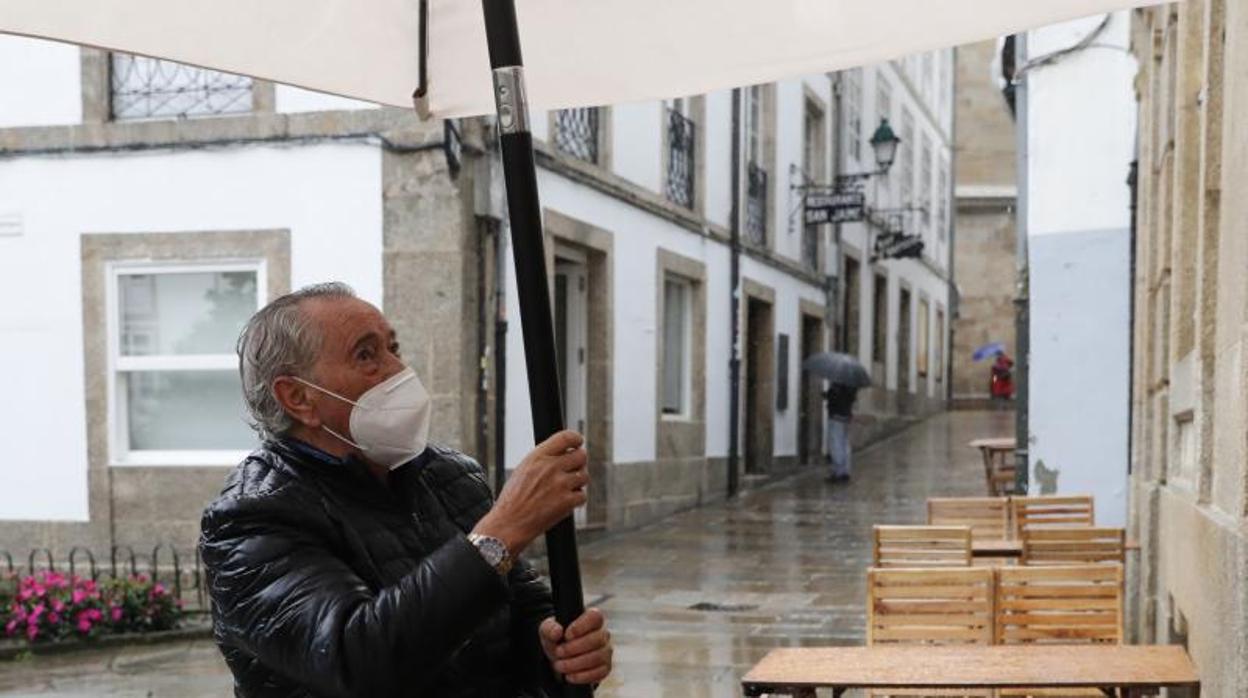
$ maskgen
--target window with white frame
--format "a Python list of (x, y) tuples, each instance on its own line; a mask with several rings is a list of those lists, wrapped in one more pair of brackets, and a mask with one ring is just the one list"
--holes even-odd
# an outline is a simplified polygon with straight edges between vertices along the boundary
[(925, 232), (930, 229), (932, 218), (932, 203), (933, 151), (932, 138), (925, 132), (921, 139), (919, 183), (919, 201), (922, 208), (921, 215)]
[(913, 116), (908, 108), (903, 107), (901, 120), (899, 176), (899, 193), (902, 206), (909, 206), (913, 204), (912, 196), (914, 176), (915, 144), (915, 126)]
[(856, 165), (861, 161), (863, 136), (862, 131), (862, 72), (861, 67), (844, 71), (845, 94), (844, 98), (846, 121), (847, 150), (852, 162)]
[(110, 449), (113, 464), (164, 465), (229, 464), (255, 445), (256, 437), (248, 426), (239, 381), (235, 344), (245, 322), (264, 302), (265, 270), (262, 262), (163, 265), (118, 263), (109, 267), (108, 315), (109, 319)]
[(950, 193), (948, 189), (948, 164), (942, 156), (938, 172), (937, 201), (937, 211), (936, 224), (938, 228), (938, 237), (941, 242), (945, 242), (948, 235), (949, 223), (949, 203)]
[(691, 322), (694, 285), (692, 281), (674, 274), (666, 274), (663, 281), (662, 356), (661, 410), (663, 415), (673, 417), (688, 416), (691, 412), (690, 398), (691, 392), (691, 345), (692, 327)]
[(922, 54), (921, 59), (920, 77), (921, 91), (924, 98), (930, 105), (933, 101), (934, 63), (935, 53), (930, 51)]
[(876, 76), (876, 111), (877, 119), (888, 119), (892, 122), (892, 87), (882, 72), (877, 71)]
[(938, 57), (938, 63), (939, 77), (938, 82), (939, 88), (939, 97), (938, 101), (939, 107), (939, 117), (943, 124), (949, 105), (949, 101), (951, 97), (951, 65), (952, 59), (951, 52), (946, 50), (941, 52)]

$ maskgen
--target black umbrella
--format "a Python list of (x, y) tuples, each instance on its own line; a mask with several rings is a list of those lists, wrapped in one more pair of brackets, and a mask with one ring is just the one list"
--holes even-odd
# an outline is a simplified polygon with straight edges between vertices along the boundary
[(811, 356), (804, 360), (802, 366), (803, 370), (824, 378), (833, 383), (843, 384), (856, 388), (868, 387), (871, 383), (871, 378), (867, 370), (856, 357), (847, 354), (836, 352), (822, 352)]

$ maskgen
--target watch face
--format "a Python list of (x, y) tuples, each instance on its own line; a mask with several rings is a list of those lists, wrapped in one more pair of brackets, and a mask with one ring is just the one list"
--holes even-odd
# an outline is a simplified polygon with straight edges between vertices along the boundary
[(502, 542), (494, 538), (483, 536), (479, 536), (474, 542), (482, 556), (488, 564), (494, 567), (498, 567), (505, 560), (507, 553), (506, 549)]

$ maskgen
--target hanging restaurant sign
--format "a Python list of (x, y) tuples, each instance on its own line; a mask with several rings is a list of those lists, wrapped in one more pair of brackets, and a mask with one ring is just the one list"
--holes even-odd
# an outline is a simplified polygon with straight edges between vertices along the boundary
[(865, 196), (862, 191), (843, 191), (817, 192), (807, 193), (804, 198), (804, 222), (808, 225), (831, 223), (857, 222), (865, 220)]
[(896, 232), (883, 233), (876, 237), (874, 247), (874, 260), (885, 259), (920, 258), (924, 247), (924, 242), (919, 236)]

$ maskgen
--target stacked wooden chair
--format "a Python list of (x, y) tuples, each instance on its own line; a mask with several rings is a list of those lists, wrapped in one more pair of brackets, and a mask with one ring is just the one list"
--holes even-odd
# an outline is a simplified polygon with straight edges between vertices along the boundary
[[(1072, 566), (1034, 567), (1025, 566), (996, 568), (995, 611), (995, 636), (997, 644), (1121, 644), (1123, 640), (1123, 567), (1115, 563)], [(1099, 689), (1009, 689), (998, 693), (1003, 698), (1035, 697), (1054, 698), (1092, 698), (1104, 695)]]
[(918, 526), (876, 525), (873, 531), (873, 549), (874, 567), (882, 568), (968, 567), (971, 563), (971, 528), (967, 526)]
[(1058, 496), (1015, 496), (1010, 499), (1013, 520), (1016, 536), (1021, 538), (1021, 532), (1031, 528), (1045, 528), (1082, 526), (1089, 527), (1095, 525), (1095, 516), (1093, 498), (1088, 495)]
[(970, 528), (973, 540), (994, 539), (1006, 539), (1011, 535), (1009, 499), (1005, 497), (942, 497), (927, 499), (927, 524), (933, 526), (966, 526)]
[[(992, 644), (994, 631), (994, 574), (990, 568), (963, 567), (942, 569), (887, 569), (873, 568), (868, 571), (868, 644), (925, 644), (940, 645), (963, 644)], [(873, 691), (870, 695), (876, 698), (887, 696), (930, 696), (972, 698), (987, 698), (993, 692), (968, 689), (949, 691), (920, 690), (916, 691), (888, 690)]]

